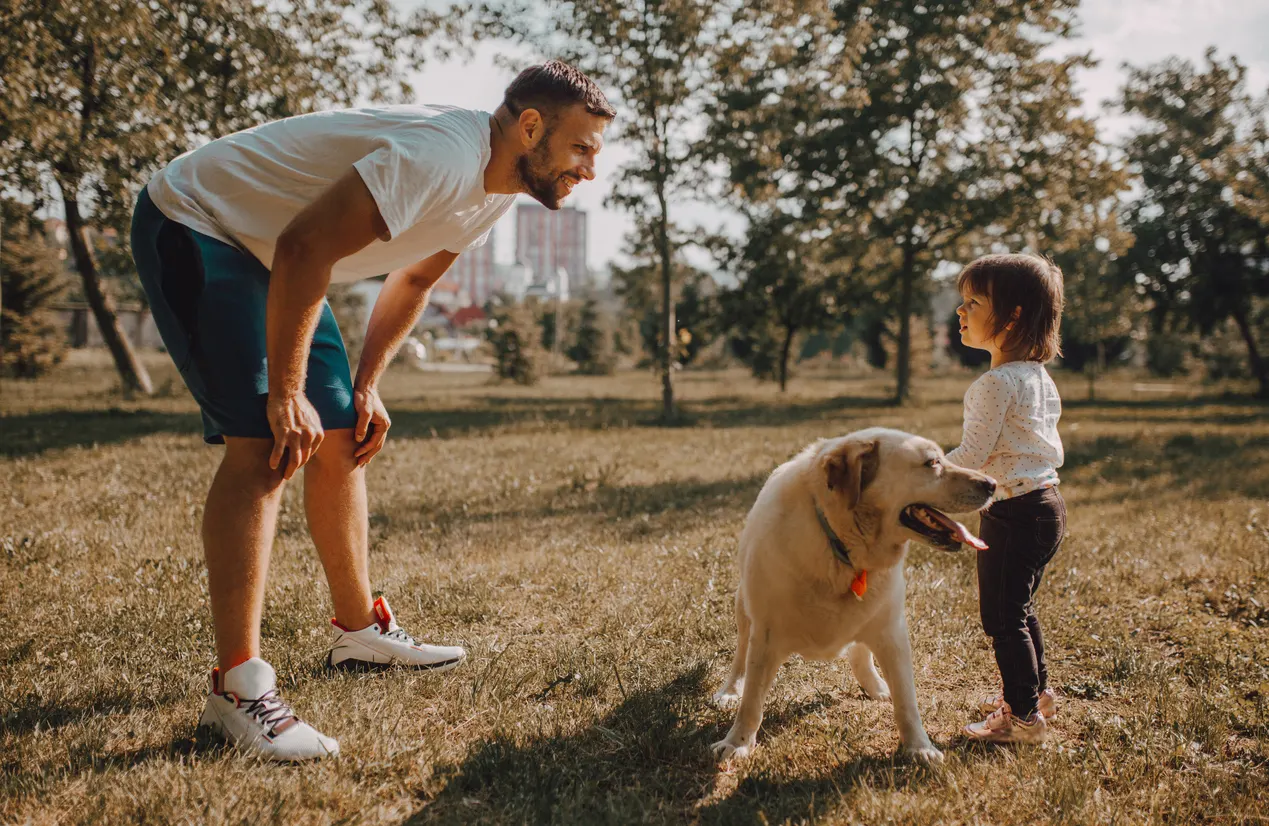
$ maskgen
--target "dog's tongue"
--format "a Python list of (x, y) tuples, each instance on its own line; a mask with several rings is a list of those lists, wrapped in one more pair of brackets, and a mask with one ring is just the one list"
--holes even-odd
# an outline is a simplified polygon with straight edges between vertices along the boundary
[(962, 524), (954, 521), (955, 527), (954, 533), (959, 541), (979, 551), (987, 550), (989, 546), (984, 541), (970, 533), (968, 529)]
[(953, 536), (960, 542), (980, 551), (987, 550), (989, 546), (969, 531), (964, 525), (933, 508), (927, 508), (928, 512), (943, 525), (952, 532)]

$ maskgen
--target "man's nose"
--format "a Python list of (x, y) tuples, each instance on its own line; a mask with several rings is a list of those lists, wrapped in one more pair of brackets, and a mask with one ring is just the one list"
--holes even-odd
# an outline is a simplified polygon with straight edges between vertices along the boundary
[(577, 171), (580, 178), (589, 181), (594, 180), (595, 176), (594, 166), (593, 163), (588, 163), (580, 166)]

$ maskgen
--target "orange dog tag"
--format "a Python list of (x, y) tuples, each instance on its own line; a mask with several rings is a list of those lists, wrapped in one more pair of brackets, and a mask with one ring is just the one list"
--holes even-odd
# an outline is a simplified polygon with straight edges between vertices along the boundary
[(850, 588), (856, 598), (861, 600), (866, 592), (867, 588), (866, 570), (861, 570), (851, 583)]

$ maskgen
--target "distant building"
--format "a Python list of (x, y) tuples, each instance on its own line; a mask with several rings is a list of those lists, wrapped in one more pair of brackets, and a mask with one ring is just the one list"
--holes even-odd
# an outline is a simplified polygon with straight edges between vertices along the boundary
[(555, 279), (558, 268), (566, 270), (573, 289), (584, 289), (590, 282), (590, 272), (586, 261), (587, 239), (587, 213), (573, 207), (551, 210), (535, 203), (518, 205), (516, 215), (516, 261), (528, 266), (533, 273), (533, 285), (544, 285)]
[(491, 231), (489, 239), (481, 246), (463, 253), (458, 257), (445, 280), (449, 280), (458, 285), (467, 296), (471, 304), (481, 306), (494, 294), (499, 291), (499, 279), (498, 266), (494, 260), (495, 229)]
[(523, 299), (533, 285), (534, 279), (534, 273), (528, 265), (523, 263), (516, 263), (512, 264), (496, 264), (496, 288), (494, 292), (504, 294), (516, 302)]

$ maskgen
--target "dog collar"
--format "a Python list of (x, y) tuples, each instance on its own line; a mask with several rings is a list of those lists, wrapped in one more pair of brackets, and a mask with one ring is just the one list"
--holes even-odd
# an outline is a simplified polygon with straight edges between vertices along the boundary
[(851, 583), (850, 589), (857, 599), (862, 599), (867, 589), (866, 571), (858, 568), (852, 564), (849, 552), (846, 546), (833, 530), (816, 501), (814, 507), (818, 522), (829, 540), (830, 547), (838, 560), (858, 572)]

